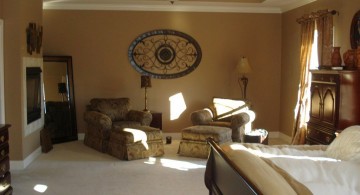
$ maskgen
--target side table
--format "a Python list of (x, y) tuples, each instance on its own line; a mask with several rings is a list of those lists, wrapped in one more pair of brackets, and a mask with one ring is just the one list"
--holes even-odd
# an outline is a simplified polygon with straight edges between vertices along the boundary
[(244, 142), (247, 143), (255, 143), (268, 144), (268, 132), (266, 130), (262, 129), (255, 129), (250, 132), (245, 134), (244, 137)]
[(162, 113), (160, 112), (155, 112), (151, 111), (152, 117), (152, 121), (150, 125), (152, 127), (157, 128), (161, 130), (162, 130)]

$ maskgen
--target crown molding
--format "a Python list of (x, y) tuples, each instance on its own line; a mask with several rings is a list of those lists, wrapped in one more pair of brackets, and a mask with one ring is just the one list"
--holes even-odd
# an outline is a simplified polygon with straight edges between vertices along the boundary
[(165, 1), (159, 2), (143, 2), (141, 3), (135, 2), (103, 3), (72, 3), (67, 1), (43, 2), (43, 10), (111, 10), (134, 11), (155, 11), (178, 12), (214, 12), (237, 13), (282, 13), (288, 11), (315, 1), (317, 0), (299, 0), (294, 3), (288, 4), (281, 6), (275, 6), (259, 4), (249, 3), (230, 3), (208, 2), (190, 2), (182, 1), (184, 2), (176, 1), (173, 3)]
[(283, 6), (281, 9), (282, 14), (284, 12), (286, 12), (296, 8), (303, 6), (307, 4), (309, 4), (316, 1), (317, 0), (303, 0), (287, 5)]

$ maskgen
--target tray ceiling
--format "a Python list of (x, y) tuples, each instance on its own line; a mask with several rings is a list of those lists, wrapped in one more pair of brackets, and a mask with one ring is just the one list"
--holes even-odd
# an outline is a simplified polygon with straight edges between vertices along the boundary
[(308, 4), (317, 0), (43, 0), (43, 5), (44, 9), (59, 9), (82, 10), (118, 10), (141, 11), (176, 11), (199, 12), (231, 12), (254, 13), (280, 13)]

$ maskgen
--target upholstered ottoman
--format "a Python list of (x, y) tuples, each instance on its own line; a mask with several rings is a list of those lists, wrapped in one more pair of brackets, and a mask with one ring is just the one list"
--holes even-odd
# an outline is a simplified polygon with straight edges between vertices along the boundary
[(146, 158), (152, 156), (162, 156), (164, 153), (164, 149), (162, 133), (160, 129), (155, 128), (147, 126), (136, 126), (138, 127), (126, 128), (116, 127), (111, 130), (108, 148), (108, 152), (109, 154), (122, 160), (132, 160)]
[(182, 130), (181, 134), (181, 138), (178, 151), (178, 155), (184, 156), (202, 158), (207, 158), (210, 151), (210, 147), (206, 139), (211, 136), (218, 144), (220, 144), (228, 142), (232, 142), (232, 131), (229, 127), (210, 126), (200, 125), (198, 126), (194, 126), (188, 127)]

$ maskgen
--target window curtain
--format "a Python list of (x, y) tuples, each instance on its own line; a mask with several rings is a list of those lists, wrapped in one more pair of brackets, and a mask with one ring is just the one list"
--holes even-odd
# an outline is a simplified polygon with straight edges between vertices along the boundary
[(318, 33), (318, 50), (319, 64), (322, 66), (331, 66), (331, 56), (333, 45), (333, 15), (332, 17), (333, 12), (329, 12), (328, 10), (322, 10), (317, 12), (318, 16), (315, 21), (316, 21), (316, 26)]
[(306, 123), (308, 118), (309, 102), (309, 90), (310, 86), (309, 71), (311, 54), (312, 46), (314, 38), (315, 24), (315, 20), (307, 20), (301, 22), (301, 39), (300, 62), (300, 80), (298, 94), (298, 102), (295, 111), (295, 122), (294, 126), (292, 144), (304, 144), (306, 135)]
[(298, 102), (295, 109), (295, 119), (293, 131), (293, 135), (292, 144), (304, 144), (306, 136), (307, 128), (307, 122), (309, 118), (310, 102), (310, 95), (311, 79), (309, 71), (310, 65), (312, 46), (314, 38), (315, 27), (318, 32), (318, 56), (320, 65), (330, 65), (331, 54), (333, 45), (333, 16), (337, 11), (319, 10), (321, 11), (304, 16), (297, 20), (301, 25), (301, 39), (300, 62), (300, 80), (298, 94)]

